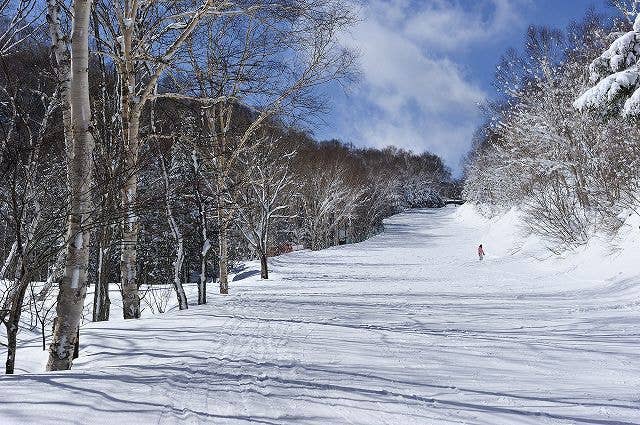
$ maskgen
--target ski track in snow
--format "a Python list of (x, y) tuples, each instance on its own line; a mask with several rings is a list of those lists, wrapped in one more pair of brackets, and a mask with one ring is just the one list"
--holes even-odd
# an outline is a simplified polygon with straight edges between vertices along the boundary
[(480, 264), (474, 254), (482, 229), (460, 223), (449, 210), (417, 210), (388, 219), (385, 233), (363, 243), (315, 252), (299, 252), (272, 259), (273, 279), (263, 283), (254, 276), (232, 283), (230, 296), (215, 296), (216, 284), (210, 285), (209, 305), (133, 321), (116, 320), (82, 327), (82, 353), (70, 372), (0, 376), (0, 424), (46, 423), (105, 424), (133, 423), (318, 424), (640, 424), (640, 312), (635, 279), (605, 282), (582, 282), (578, 275), (555, 270), (523, 255), (489, 258)]

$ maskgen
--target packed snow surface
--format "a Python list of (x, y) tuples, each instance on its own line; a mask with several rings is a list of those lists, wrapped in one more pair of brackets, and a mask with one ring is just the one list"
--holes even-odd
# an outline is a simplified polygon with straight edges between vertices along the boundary
[[(82, 351), (71, 372), (25, 374), (0, 378), (0, 424), (47, 423), (110, 424), (128, 423), (386, 424), (640, 424), (640, 317), (638, 273), (613, 271), (616, 258), (602, 254), (577, 253), (570, 258), (555, 259), (531, 241), (511, 246), (517, 235), (516, 219), (506, 218), (497, 226), (464, 208), (407, 212), (389, 219), (384, 233), (363, 243), (315, 252), (298, 252), (273, 259), (273, 280), (260, 281), (251, 269), (235, 276), (229, 297), (216, 296), (212, 287), (209, 305), (133, 321), (116, 320), (82, 327)], [(482, 242), (488, 257), (481, 263), (476, 256), (477, 245)]]

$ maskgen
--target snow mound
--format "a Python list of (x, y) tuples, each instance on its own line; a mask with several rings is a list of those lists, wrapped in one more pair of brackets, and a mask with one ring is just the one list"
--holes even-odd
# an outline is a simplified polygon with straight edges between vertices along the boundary
[(488, 222), (488, 218), (484, 215), (482, 213), (477, 205), (470, 203), (466, 203), (456, 208), (456, 209), (452, 216), (457, 221), (466, 225), (484, 225)]
[(511, 255), (527, 247), (530, 252), (540, 251), (543, 247), (541, 240), (533, 235), (527, 233), (524, 223), (522, 211), (516, 207), (500, 212), (493, 210), (487, 210), (470, 202), (461, 206), (453, 215), (460, 224), (471, 227), (479, 228), (481, 232), (477, 244), (483, 244), (488, 259)]
[[(605, 287), (615, 282), (637, 278), (640, 271), (637, 266), (640, 255), (640, 214), (633, 212), (625, 212), (624, 223), (614, 237), (604, 234), (593, 234), (588, 243), (582, 246), (559, 251), (543, 238), (532, 234), (527, 228), (522, 211), (516, 207), (488, 218), (480, 207), (469, 203), (462, 206), (452, 215), (459, 224), (479, 230), (477, 244), (483, 244), (487, 260), (504, 260), (510, 257), (523, 257), (528, 258), (532, 266), (540, 270), (554, 269), (561, 273), (572, 276), (564, 284), (569, 288), (578, 289), (582, 288)], [(632, 296), (640, 295), (640, 284), (626, 288), (627, 295)]]

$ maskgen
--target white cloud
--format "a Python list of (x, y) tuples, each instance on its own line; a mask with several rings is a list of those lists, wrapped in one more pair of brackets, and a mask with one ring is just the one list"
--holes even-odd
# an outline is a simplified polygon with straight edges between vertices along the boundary
[(428, 112), (441, 112), (452, 107), (461, 107), (467, 109), (475, 109), (474, 103), (485, 98), (482, 90), (465, 79), (463, 73), (457, 64), (446, 58), (436, 58), (429, 56), (422, 46), (414, 42), (373, 20), (367, 20), (359, 26), (356, 42), (362, 54), (361, 61), (366, 84), (375, 91), (371, 97), (378, 105), (392, 111), (402, 105), (402, 102), (411, 99), (415, 100)]
[(363, 19), (345, 42), (360, 50), (363, 83), (357, 95), (369, 105), (370, 114), (361, 114), (355, 125), (362, 143), (379, 147), (393, 145), (418, 151), (429, 150), (442, 156), (450, 166), (456, 169), (460, 158), (468, 148), (478, 117), (477, 104), (486, 98), (486, 93), (465, 71), (461, 58), (468, 49), (488, 42), (519, 22), (517, 5), (529, 0), (480, 0), (472, 2), (467, 0), (371, 0), (362, 5), (360, 11)]
[(455, 167), (461, 159), (461, 154), (468, 150), (470, 138), (475, 130), (475, 122), (471, 121), (452, 123), (448, 121), (441, 121), (435, 120), (417, 125), (407, 117), (401, 117), (395, 120), (373, 120), (371, 124), (361, 129), (361, 136), (366, 140), (367, 145), (381, 148), (391, 145), (416, 152), (423, 152), (425, 149), (440, 156), (450, 167)]
[(405, 33), (414, 39), (427, 44), (432, 48), (445, 49), (464, 49), (476, 44), (488, 41), (500, 36), (510, 29), (521, 24), (521, 18), (518, 12), (525, 2), (520, 0), (465, 1), (461, 3), (457, 1), (434, 0), (424, 2), (424, 6), (412, 15), (405, 23)]

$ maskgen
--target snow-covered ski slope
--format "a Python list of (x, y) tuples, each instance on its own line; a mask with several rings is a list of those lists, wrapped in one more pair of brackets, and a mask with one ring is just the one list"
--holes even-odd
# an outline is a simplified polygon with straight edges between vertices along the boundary
[[(0, 423), (157, 424), (189, 423), (326, 424), (640, 424), (640, 316), (638, 275), (618, 274), (607, 269), (614, 259), (593, 257), (589, 261), (543, 260), (544, 250), (521, 249), (513, 254), (485, 239), (495, 234), (483, 220), (472, 220), (452, 208), (443, 210), (417, 210), (389, 219), (384, 233), (363, 243), (315, 252), (299, 252), (273, 259), (273, 280), (264, 283), (248, 273), (238, 276), (228, 297), (210, 296), (210, 305), (134, 321), (115, 321), (83, 327), (81, 356), (70, 373), (30, 374), (0, 378)], [(476, 246), (483, 241), (488, 257), (480, 264), (475, 255)]]

